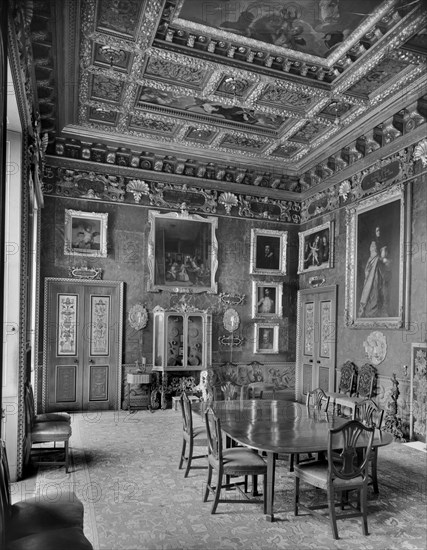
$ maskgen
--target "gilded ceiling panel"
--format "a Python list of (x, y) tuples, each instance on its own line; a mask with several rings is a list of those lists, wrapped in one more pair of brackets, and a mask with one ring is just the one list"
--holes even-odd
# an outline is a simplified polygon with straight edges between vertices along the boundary
[(130, 38), (135, 38), (138, 28), (139, 21), (144, 2), (137, 0), (99, 0), (97, 13), (96, 24), (97, 30), (103, 30), (110, 33), (115, 33), (126, 36)]

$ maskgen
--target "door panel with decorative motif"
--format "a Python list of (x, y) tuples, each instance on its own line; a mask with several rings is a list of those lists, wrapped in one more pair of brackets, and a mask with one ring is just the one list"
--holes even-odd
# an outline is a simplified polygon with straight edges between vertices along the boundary
[(318, 387), (328, 391), (334, 391), (335, 348), (336, 340), (336, 286), (316, 289), (310, 289), (299, 291), (298, 296), (298, 318), (296, 384), (296, 393), (298, 401), (304, 401), (307, 392)]
[(118, 282), (73, 280), (47, 278), (46, 282), (45, 295), (45, 331), (43, 381), (43, 402), (45, 411), (66, 410), (94, 410), (115, 408), (119, 399), (121, 368), (122, 316), (123, 283)]

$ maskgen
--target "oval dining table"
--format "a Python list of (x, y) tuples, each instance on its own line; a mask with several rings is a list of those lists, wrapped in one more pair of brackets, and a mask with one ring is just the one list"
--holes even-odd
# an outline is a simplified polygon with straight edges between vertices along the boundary
[[(267, 471), (266, 520), (274, 521), (273, 505), (274, 501), (275, 466), (277, 454), (295, 454), (326, 451), (328, 443), (328, 433), (331, 428), (337, 428), (349, 420), (348, 418), (340, 417), (314, 409), (309, 409), (306, 405), (295, 402), (279, 400), (251, 399), (253, 400), (238, 400), (214, 401), (210, 406), (221, 421), (221, 427), (224, 434), (236, 442), (265, 453), (267, 457)], [(390, 444), (394, 440), (391, 434), (376, 429), (374, 437), (373, 446), (378, 447)], [(193, 409), (202, 414), (209, 406), (205, 403), (201, 403)], [(361, 446), (367, 443), (367, 438), (360, 437)]]

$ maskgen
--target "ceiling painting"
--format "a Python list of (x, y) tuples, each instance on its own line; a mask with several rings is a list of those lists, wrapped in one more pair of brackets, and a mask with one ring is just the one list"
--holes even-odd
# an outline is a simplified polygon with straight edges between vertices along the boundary
[(183, 111), (190, 114), (201, 115), (237, 123), (268, 128), (277, 129), (285, 122), (285, 119), (276, 115), (266, 114), (242, 107), (238, 106), (228, 106), (214, 101), (198, 98), (193, 95), (182, 95), (170, 90), (162, 90), (148, 86), (142, 86), (140, 92), (137, 104), (137, 108), (143, 108), (144, 104), (164, 106), (174, 110)]
[(215, 0), (207, 2), (196, 0), (183, 0), (181, 9), (177, 12), (180, 19), (221, 30), (253, 40), (309, 54), (315, 56), (326, 57), (354, 31), (357, 26), (381, 4), (381, 0), (361, 0), (357, 2), (353, 0), (300, 0), (292, 2), (269, 0), (254, 1), (250, 0)]

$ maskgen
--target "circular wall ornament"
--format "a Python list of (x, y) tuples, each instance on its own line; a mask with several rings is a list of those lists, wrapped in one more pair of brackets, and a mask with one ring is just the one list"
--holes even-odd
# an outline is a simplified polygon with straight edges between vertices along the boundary
[(139, 330), (145, 328), (147, 324), (148, 320), (148, 312), (145, 306), (141, 304), (135, 304), (130, 310), (128, 316), (130, 326), (135, 330)]
[(233, 332), (239, 327), (240, 321), (239, 315), (236, 310), (232, 308), (228, 308), (224, 313), (223, 320), (223, 325), (225, 329), (229, 332)]
[(386, 336), (382, 333), (378, 331), (374, 331), (368, 335), (367, 339), (363, 344), (367, 355), (370, 361), (374, 366), (378, 365), (383, 362), (386, 356), (387, 351), (387, 347)]

